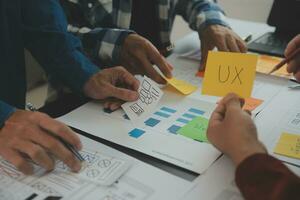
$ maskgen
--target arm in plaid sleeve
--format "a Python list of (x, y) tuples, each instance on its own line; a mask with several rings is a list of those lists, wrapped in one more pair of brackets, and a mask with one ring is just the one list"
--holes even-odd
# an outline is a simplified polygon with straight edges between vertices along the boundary
[(189, 24), (191, 29), (201, 32), (209, 25), (222, 25), (228, 27), (229, 27), (228, 23), (226, 22), (225, 21), (225, 17), (224, 13), (219, 6), (212, 2), (208, 0), (179, 0), (176, 6), (176, 12), (182, 16)]
[[(111, 14), (106, 9), (104, 5), (97, 1), (92, 1), (84, 0), (80, 1), (68, 0), (60, 0), (63, 7), (69, 23), (68, 30), (70, 32), (77, 36), (81, 39), (84, 51), (88, 54), (88, 56), (99, 63), (109, 65), (115, 65), (119, 64), (120, 55), (121, 47), (126, 37), (134, 32), (126, 29), (113, 29), (113, 20)], [(100, 28), (102, 27), (109, 27), (107, 28)]]
[(80, 33), (80, 32), (76, 35), (80, 37), (83, 45), (84, 50), (92, 59), (102, 61), (103, 64), (113, 65), (117, 65), (120, 64), (120, 56), (123, 43), (125, 39), (129, 34), (134, 32), (129, 30), (119, 29), (100, 28), (96, 28), (88, 32), (84, 33)]

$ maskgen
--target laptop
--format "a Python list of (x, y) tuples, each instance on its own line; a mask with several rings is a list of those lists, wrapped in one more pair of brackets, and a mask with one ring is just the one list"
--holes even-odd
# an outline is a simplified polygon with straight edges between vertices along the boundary
[(248, 44), (249, 51), (275, 56), (284, 57), (284, 52), (286, 47), (290, 40), (298, 34), (300, 34), (300, 0), (274, 0), (274, 2), (267, 22), (270, 26), (274, 26), (276, 28), (275, 32), (268, 32), (252, 42)]

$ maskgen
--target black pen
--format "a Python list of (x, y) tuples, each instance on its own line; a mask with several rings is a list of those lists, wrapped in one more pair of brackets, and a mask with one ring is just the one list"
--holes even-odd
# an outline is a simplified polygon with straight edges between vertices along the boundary
[[(81, 155), (72, 145), (65, 141), (63, 139), (56, 135), (52, 133), (48, 130), (45, 130), (45, 129), (41, 127), (42, 129), (51, 135), (59, 140), (68, 150), (72, 152), (72, 153), (78, 160), (82, 162), (85, 161), (83, 157)], [(30, 111), (35, 112), (38, 110), (32, 105), (34, 104), (28, 103), (27, 102), (26, 106)]]
[(251, 34), (249, 35), (243, 39), (246, 43), (250, 42), (252, 39), (252, 35)]

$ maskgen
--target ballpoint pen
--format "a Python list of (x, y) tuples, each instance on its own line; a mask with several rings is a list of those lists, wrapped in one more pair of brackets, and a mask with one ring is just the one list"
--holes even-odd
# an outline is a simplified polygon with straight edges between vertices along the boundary
[[(42, 129), (45, 131), (49, 134), (51, 135), (60, 141), (68, 150), (72, 152), (72, 153), (78, 160), (82, 162), (85, 161), (84, 159), (76, 149), (70, 144), (58, 136), (54, 134), (48, 130)], [(32, 105), (34, 104), (28, 103), (27, 102), (26, 106), (30, 111), (35, 112), (38, 110)]]

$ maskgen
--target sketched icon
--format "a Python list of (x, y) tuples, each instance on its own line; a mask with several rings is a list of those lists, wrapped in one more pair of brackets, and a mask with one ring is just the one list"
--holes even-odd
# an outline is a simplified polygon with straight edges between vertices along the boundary
[(144, 80), (142, 84), (142, 88), (140, 92), (140, 99), (143, 103), (147, 104), (147, 105), (152, 103), (153, 101), (153, 99), (151, 93), (151, 84), (146, 80)]
[(89, 169), (91, 170), (87, 170), (86, 175), (91, 178), (93, 178), (97, 177), (100, 173), (100, 171), (96, 169)]
[(138, 103), (134, 103), (133, 105), (130, 105), (130, 109), (139, 116), (144, 112), (144, 111), (141, 106), (138, 105)]
[(111, 161), (107, 159), (102, 159), (104, 160), (100, 160), (98, 163), (98, 166), (101, 168), (106, 168), (110, 166), (111, 165)]

